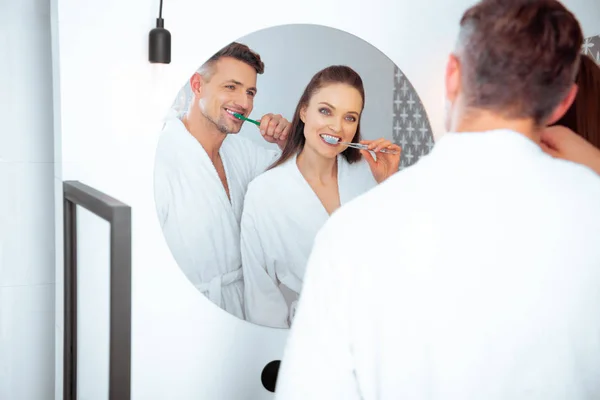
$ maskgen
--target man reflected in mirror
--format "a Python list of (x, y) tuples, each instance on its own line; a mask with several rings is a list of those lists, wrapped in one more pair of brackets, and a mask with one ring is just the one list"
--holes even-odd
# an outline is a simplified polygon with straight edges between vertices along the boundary
[(264, 64), (259, 55), (245, 45), (234, 42), (223, 48), (203, 64), (189, 81), (193, 98), (184, 116), (170, 115), (167, 119), (159, 140), (155, 161), (154, 186), (156, 206), (161, 226), (168, 245), (178, 265), (195, 287), (221, 308), (238, 317), (243, 319), (243, 282), (239, 244), (240, 222), (244, 198), (248, 184), (268, 167), (280, 154), (289, 132), (290, 122), (278, 114), (267, 114), (260, 118), (260, 133), (267, 142), (277, 144), (279, 149), (265, 148), (238, 134), (245, 122), (233, 114), (248, 118), (253, 109), (254, 99), (258, 92), (256, 75), (264, 73)]

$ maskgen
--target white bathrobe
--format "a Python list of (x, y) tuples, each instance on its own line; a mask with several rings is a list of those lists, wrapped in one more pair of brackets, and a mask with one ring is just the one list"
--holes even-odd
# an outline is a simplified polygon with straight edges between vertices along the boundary
[[(299, 171), (295, 155), (282, 165), (266, 172), (254, 180), (248, 187), (241, 224), (241, 246), (245, 288), (245, 304), (246, 320), (261, 325), (282, 328), (290, 327), (297, 297), (301, 290), (306, 263), (316, 234), (329, 217), (327, 212), (317, 196)], [(357, 196), (369, 190), (377, 184), (365, 159), (350, 165), (342, 156), (338, 156), (338, 183), (341, 205), (346, 203)], [(284, 296), (286, 289), (291, 290), (292, 296)], [(282, 293), (281, 284), (285, 285)]]
[(220, 152), (227, 178), (231, 200), (229, 200), (215, 168), (203, 147), (187, 130), (179, 118), (173, 116), (168, 118), (158, 143), (155, 166), (155, 198), (157, 211), (166, 241), (179, 266), (194, 285), (213, 302), (233, 315), (243, 318), (243, 283), (239, 244), (240, 234), (239, 227), (245, 193), (249, 182), (265, 170), (281, 152), (262, 148), (247, 139), (231, 134), (224, 140)]
[(585, 400), (600, 399), (600, 177), (583, 166), (551, 158), (531, 141), (516, 132), (501, 131), (444, 135), (429, 155), (336, 212), (319, 233), (307, 267), (305, 283), (278, 376), (276, 400), (399, 400)]

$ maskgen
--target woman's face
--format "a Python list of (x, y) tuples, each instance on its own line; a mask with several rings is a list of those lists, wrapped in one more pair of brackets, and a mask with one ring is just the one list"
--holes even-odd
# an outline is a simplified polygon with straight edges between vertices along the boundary
[(348, 147), (338, 144), (331, 144), (326, 141), (325, 137), (331, 140), (335, 138), (338, 142), (351, 142), (356, 134), (363, 102), (359, 91), (351, 86), (344, 84), (330, 84), (318, 90), (312, 97), (308, 104), (301, 112), (300, 116), (305, 125), (304, 132), (306, 142), (305, 145), (324, 157), (334, 158)]

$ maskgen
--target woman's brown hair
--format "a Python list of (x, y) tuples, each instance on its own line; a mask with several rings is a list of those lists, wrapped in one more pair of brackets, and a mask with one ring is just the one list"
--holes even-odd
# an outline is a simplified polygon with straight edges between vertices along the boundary
[[(335, 65), (326, 68), (316, 73), (306, 87), (297, 105), (291, 124), (290, 132), (281, 155), (268, 169), (274, 168), (282, 164), (303, 149), (305, 142), (304, 129), (305, 125), (300, 116), (301, 110), (308, 106), (309, 102), (316, 92), (327, 85), (340, 83), (348, 85), (356, 89), (360, 93), (362, 100), (361, 114), (364, 108), (365, 98), (364, 87), (360, 75), (348, 66)], [(349, 147), (340, 154), (351, 164), (361, 159), (360, 150)], [(356, 132), (352, 141), (354, 143), (360, 142), (360, 118), (359, 120)]]
[(582, 55), (579, 71), (576, 80), (578, 87), (578, 92), (575, 100), (569, 109), (561, 119), (554, 124), (564, 126), (572, 130), (585, 139), (597, 148), (600, 148), (600, 68), (590, 56)]

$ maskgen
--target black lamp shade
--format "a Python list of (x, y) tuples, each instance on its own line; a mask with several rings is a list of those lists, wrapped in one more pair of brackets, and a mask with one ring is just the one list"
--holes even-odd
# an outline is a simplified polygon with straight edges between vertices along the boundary
[(164, 22), (160, 17), (157, 21), (157, 27), (151, 30), (149, 34), (149, 59), (150, 63), (156, 63), (169, 64), (171, 61), (171, 35), (169, 31), (163, 28)]

